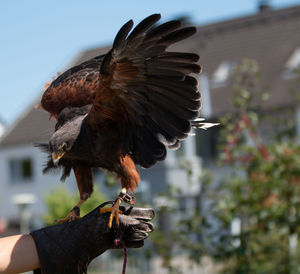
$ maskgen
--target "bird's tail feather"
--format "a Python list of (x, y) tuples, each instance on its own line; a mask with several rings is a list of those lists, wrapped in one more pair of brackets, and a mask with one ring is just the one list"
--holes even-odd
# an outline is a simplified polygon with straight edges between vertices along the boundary
[(191, 120), (191, 125), (193, 128), (197, 128), (206, 130), (214, 126), (217, 126), (221, 124), (219, 123), (203, 122), (205, 119), (203, 118), (198, 118), (196, 119), (192, 121)]

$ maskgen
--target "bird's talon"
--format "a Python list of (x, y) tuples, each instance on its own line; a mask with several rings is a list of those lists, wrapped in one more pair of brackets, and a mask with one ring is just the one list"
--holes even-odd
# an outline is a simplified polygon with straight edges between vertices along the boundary
[(119, 226), (119, 214), (123, 214), (123, 213), (119, 208), (120, 202), (122, 201), (118, 200), (117, 200), (115, 204), (110, 208), (101, 208), (100, 210), (100, 214), (106, 213), (110, 212), (110, 215), (108, 223), (108, 228), (111, 229), (114, 217), (116, 221), (116, 226)]
[(76, 212), (75, 213), (72, 209), (71, 211), (65, 218), (61, 219), (57, 219), (54, 221), (56, 224), (69, 222), (80, 219), (80, 216), (77, 215)]

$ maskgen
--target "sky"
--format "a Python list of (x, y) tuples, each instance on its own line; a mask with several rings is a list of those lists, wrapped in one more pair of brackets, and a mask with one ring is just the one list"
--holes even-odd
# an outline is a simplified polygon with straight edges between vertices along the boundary
[[(137, 23), (147, 16), (153, 13), (160, 13), (163, 21), (181, 15), (189, 15), (196, 25), (206, 24), (257, 13), (258, 0), (151, 0), (121, 0), (107, 1), (95, 0), (47, 0), (43, 1), (37, 0), (0, 0), (0, 120), (9, 126), (36, 101), (42, 93), (45, 82), (50, 81), (59, 72), (63, 72), (65, 67), (83, 50), (110, 44), (113, 40), (116, 33), (122, 25), (130, 19)], [(300, 0), (270, 0), (272, 7), (276, 9), (300, 4)]]

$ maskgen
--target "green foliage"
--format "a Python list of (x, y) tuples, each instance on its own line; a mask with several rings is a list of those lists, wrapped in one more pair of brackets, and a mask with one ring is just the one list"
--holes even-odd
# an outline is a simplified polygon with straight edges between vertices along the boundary
[[(223, 120), (223, 144), (221, 158), (223, 164), (231, 166), (233, 170), (233, 175), (224, 182), (223, 195), (219, 195), (219, 201), (214, 213), (229, 230), (234, 219), (238, 218), (241, 222), (240, 229), (235, 235), (227, 234), (226, 241), (231, 244), (220, 246), (218, 255), (220, 259), (231, 258), (232, 263), (226, 268), (225, 273), (298, 273), (300, 265), (299, 260), (300, 252), (299, 245), (294, 241), (295, 247), (290, 239), (299, 239), (300, 227), (300, 145), (286, 129), (290, 127), (290, 123), (280, 123), (277, 118), (277, 127), (281, 127), (280, 132), (276, 129), (272, 133), (275, 138), (269, 138), (266, 146), (259, 135), (261, 120), (271, 118), (254, 110), (256, 105), (252, 103), (254, 98), (250, 98), (247, 91), (254, 87), (258, 77), (252, 73), (257, 68), (255, 63), (247, 62), (236, 68), (237, 77), (236, 92), (236, 113), (227, 115)], [(246, 65), (248, 66), (248, 76), (243, 78), (242, 76), (247, 72)], [(248, 77), (255, 78), (249, 81)], [(250, 94), (256, 94), (252, 90)]]
[(173, 269), (171, 261), (172, 257), (172, 249), (169, 242), (169, 237), (166, 237), (166, 236), (161, 229), (157, 228), (154, 232), (153, 231), (150, 237), (151, 240), (154, 245), (155, 249), (154, 249), (157, 254), (163, 259), (163, 267), (167, 268), (170, 271), (174, 270)]
[[(240, 233), (234, 237), (240, 243), (237, 245), (232, 244), (226, 247), (225, 253), (235, 257), (236, 263), (234, 269), (230, 269), (229, 273), (241, 273), (241, 271), (247, 271), (243, 273), (296, 273), (296, 267), (300, 267), (300, 264), (296, 263), (291, 252), (299, 257), (300, 254), (296, 251), (292, 251), (289, 239), (293, 236), (299, 237), (300, 227), (300, 146), (293, 142), (288, 142), (271, 144), (267, 148), (269, 155), (266, 160), (259, 150), (252, 149), (251, 160), (241, 164), (240, 169), (244, 172), (243, 175), (237, 175), (227, 181), (226, 188), (226, 195), (220, 197), (219, 206), (216, 211), (223, 222), (229, 226), (234, 218), (238, 218), (242, 221)], [(233, 243), (233, 237), (228, 235)]]
[[(49, 212), (42, 217), (46, 225), (54, 225), (54, 220), (66, 217), (72, 208), (78, 203), (79, 199), (79, 194), (74, 194), (64, 187), (53, 189), (50, 193), (45, 196), (45, 202)], [(97, 186), (94, 186), (94, 191), (92, 195), (80, 208), (81, 216), (84, 216), (96, 207), (107, 200), (103, 194), (100, 191)]]

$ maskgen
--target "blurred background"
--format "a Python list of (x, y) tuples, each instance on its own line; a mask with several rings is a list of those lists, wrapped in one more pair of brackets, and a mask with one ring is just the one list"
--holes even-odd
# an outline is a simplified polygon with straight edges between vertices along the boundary
[[(1, 62), (0, 115), (0, 237), (30, 231), (46, 225), (52, 225), (54, 220), (65, 216), (74, 205), (78, 198), (75, 179), (73, 173), (64, 184), (59, 182), (60, 174), (43, 175), (42, 170), (47, 156), (33, 146), (33, 142), (47, 142), (53, 132), (55, 121), (38, 106), (46, 82), (51, 81), (61, 72), (90, 58), (107, 52), (118, 29), (131, 18), (136, 23), (152, 13), (161, 13), (163, 21), (180, 18), (186, 25), (196, 25), (198, 30), (194, 36), (173, 46), (170, 50), (199, 53), (203, 70), (198, 80), (202, 98), (201, 116), (210, 122), (220, 122), (220, 126), (205, 130), (198, 130), (183, 143), (180, 149), (168, 152), (167, 159), (148, 170), (140, 170), (142, 181), (136, 194), (138, 205), (154, 207), (157, 213), (155, 221), (156, 229), (142, 249), (129, 251), (128, 273), (300, 273), (300, 246), (298, 242), (300, 229), (300, 1), (277, 0), (269, 1), (248, 0), (174, 1), (115, 1), (110, 3), (101, 1), (0, 1), (0, 58)], [(94, 170), (96, 190), (82, 209), (82, 216), (104, 201), (112, 199), (119, 191), (120, 186), (115, 177), (100, 170)], [(114, 251), (100, 256), (89, 268), (89, 273), (121, 273), (122, 252)]]

